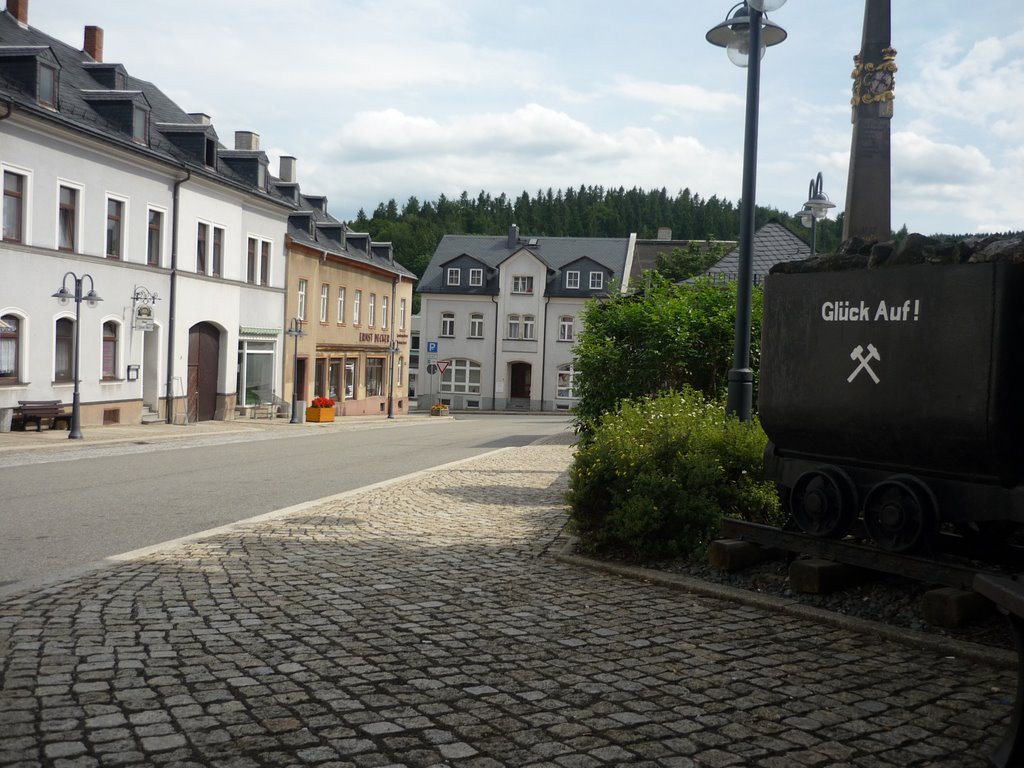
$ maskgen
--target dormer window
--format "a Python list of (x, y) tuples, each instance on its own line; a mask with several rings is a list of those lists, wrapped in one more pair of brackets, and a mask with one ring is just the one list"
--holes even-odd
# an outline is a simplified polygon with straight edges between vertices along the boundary
[(447, 268), (446, 283), (449, 286), (456, 286), (460, 285), (461, 279), (461, 270), (458, 268)]
[(257, 187), (262, 190), (265, 190), (267, 186), (267, 167), (262, 163), (258, 163), (257, 180)]
[(144, 144), (148, 144), (148, 137), (149, 115), (148, 111), (136, 104), (133, 111), (133, 140), (137, 143)]
[(205, 143), (205, 156), (204, 160), (206, 166), (212, 167), (216, 166), (217, 147), (217, 143), (215, 139), (207, 137)]
[(590, 286), (590, 290), (599, 290), (603, 289), (604, 277), (604, 273), (597, 271), (592, 271), (589, 276)]
[(57, 89), (57, 69), (51, 65), (41, 62), (38, 66), (37, 99), (40, 105), (56, 109)]

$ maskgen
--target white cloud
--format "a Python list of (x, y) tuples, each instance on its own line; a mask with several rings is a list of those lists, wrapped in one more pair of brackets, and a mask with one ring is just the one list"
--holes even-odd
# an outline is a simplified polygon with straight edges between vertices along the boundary
[[(722, 184), (739, 189), (738, 160), (738, 151), (721, 152), (710, 149), (694, 137), (665, 135), (648, 128), (628, 127), (608, 132), (598, 131), (566, 114), (534, 103), (509, 112), (457, 115), (440, 120), (389, 110), (359, 113), (346, 123), (325, 151), (326, 165), (340, 162), (364, 178), (372, 176), (371, 187), (397, 199), (413, 194), (428, 199), (437, 187), (447, 194), (483, 189), (495, 194), (569, 187), (581, 184), (669, 189), (673, 193), (684, 187), (708, 197)], [(367, 189), (350, 190), (334, 181), (331, 200), (348, 200), (354, 191), (365, 205)], [(372, 169), (372, 175), (357, 169)]]
[(734, 93), (712, 91), (696, 85), (667, 83), (635, 79), (619, 75), (614, 81), (611, 90), (617, 95), (638, 101), (647, 102), (678, 111), (719, 112), (727, 108), (741, 106), (744, 98)]

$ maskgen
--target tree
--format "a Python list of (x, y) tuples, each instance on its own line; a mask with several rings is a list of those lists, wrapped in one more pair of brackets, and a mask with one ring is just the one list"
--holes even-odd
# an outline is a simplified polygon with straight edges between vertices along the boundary
[[(624, 400), (689, 386), (714, 399), (725, 391), (727, 370), (732, 366), (736, 297), (735, 283), (721, 284), (702, 277), (692, 284), (677, 285), (655, 272), (647, 272), (643, 287), (636, 293), (588, 303), (582, 315), (584, 329), (580, 335), (575, 350), (575, 394), (580, 398), (575, 409), (576, 427), (585, 441), (607, 413), (615, 412)], [(753, 318), (751, 362), (756, 371), (758, 364), (761, 315), (761, 291), (755, 287), (752, 311)]]
[(656, 257), (655, 269), (659, 274), (676, 283), (700, 275), (720, 260), (727, 252), (726, 245), (710, 239), (702, 243), (695, 241), (689, 242), (685, 248), (674, 248), (669, 253), (659, 252)]

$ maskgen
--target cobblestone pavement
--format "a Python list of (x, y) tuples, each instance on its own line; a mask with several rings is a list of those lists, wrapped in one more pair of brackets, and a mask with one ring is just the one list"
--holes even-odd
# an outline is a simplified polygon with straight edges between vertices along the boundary
[(1011, 672), (742, 604), (701, 597), (560, 562), (552, 554), (564, 544), (562, 493), (572, 448), (552, 443), (494, 453), (389, 485), (364, 490), (122, 563), (58, 586), (0, 601), (0, 764), (7, 766), (411, 766), (576, 768), (590, 766), (982, 766), (1005, 726), (1015, 687)]

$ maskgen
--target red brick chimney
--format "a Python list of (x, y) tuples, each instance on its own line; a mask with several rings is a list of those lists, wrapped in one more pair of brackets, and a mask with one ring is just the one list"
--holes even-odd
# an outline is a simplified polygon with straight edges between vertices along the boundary
[(102, 28), (95, 26), (86, 26), (84, 29), (84, 52), (97, 62), (103, 62), (103, 48), (104, 34)]
[(24, 26), (28, 26), (28, 8), (29, 0), (7, 0), (6, 11), (13, 16), (20, 25)]

